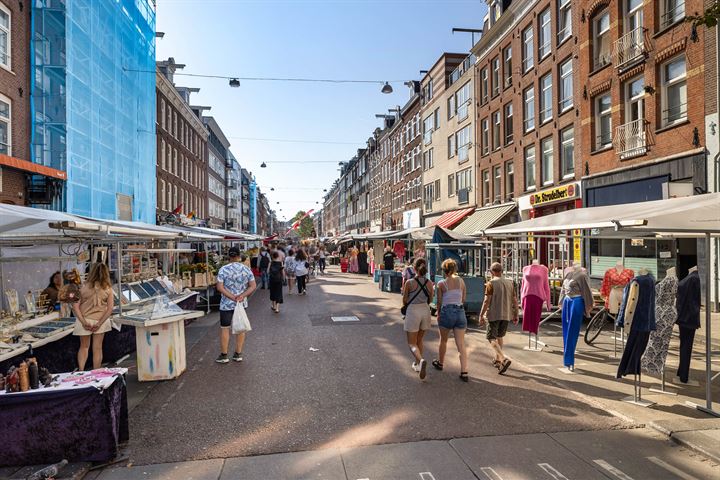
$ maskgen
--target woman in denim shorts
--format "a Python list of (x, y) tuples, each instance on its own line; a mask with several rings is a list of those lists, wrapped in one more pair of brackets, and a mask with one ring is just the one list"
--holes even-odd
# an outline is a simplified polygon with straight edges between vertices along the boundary
[(455, 342), (459, 353), (461, 368), (460, 379), (468, 383), (467, 360), (467, 353), (464, 341), (465, 333), (467, 326), (467, 321), (464, 309), (464, 304), (466, 297), (466, 288), (464, 282), (457, 274), (457, 263), (451, 259), (447, 259), (442, 264), (444, 279), (438, 282), (436, 289), (438, 316), (438, 322), (440, 333), (439, 358), (432, 361), (432, 365), (439, 370), (443, 370), (443, 363), (447, 347), (447, 343), (450, 331), (453, 331)]

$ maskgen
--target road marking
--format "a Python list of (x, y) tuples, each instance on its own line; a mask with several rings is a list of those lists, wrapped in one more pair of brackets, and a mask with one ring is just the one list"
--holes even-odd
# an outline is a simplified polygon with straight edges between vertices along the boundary
[(685, 480), (698, 480), (696, 477), (692, 476), (656, 457), (645, 457), (650, 461), (660, 467), (664, 469)]
[(493, 480), (503, 480), (501, 476), (490, 467), (482, 467), (480, 470), (488, 479)]
[(549, 475), (551, 476), (556, 480), (568, 480), (568, 478), (566, 477), (549, 464), (547, 463), (541, 463), (537, 465)]
[(615, 477), (621, 480), (634, 480), (634, 479), (605, 461), (601, 459), (597, 459), (592, 461), (604, 469)]
[(420, 480), (436, 480), (432, 473), (430, 472), (419, 472)]

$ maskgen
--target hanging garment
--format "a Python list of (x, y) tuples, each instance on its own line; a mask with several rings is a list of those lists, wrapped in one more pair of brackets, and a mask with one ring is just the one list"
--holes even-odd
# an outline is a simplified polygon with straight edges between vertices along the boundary
[(521, 288), (521, 299), (528, 295), (533, 295), (539, 298), (545, 302), (549, 309), (551, 306), (551, 300), (549, 284), (549, 274), (546, 266), (537, 264), (533, 264), (524, 267)]
[(542, 307), (545, 300), (537, 296), (530, 294), (522, 298), (522, 308), (523, 312), (522, 329), (523, 332), (529, 332), (534, 334), (538, 333), (540, 321), (541, 321)]
[(633, 270), (626, 268), (619, 272), (616, 267), (608, 269), (605, 273), (600, 290), (601, 297), (605, 298), (605, 306), (611, 314), (617, 314), (622, 300), (622, 296), (623, 288), (631, 281), (634, 276)]
[[(626, 287), (627, 292), (633, 290), (633, 284), (637, 285), (637, 297), (630, 332), (617, 372), (617, 378), (627, 375), (641, 374), (641, 360), (647, 346), (651, 331), (656, 330), (655, 309), (655, 282), (651, 274), (636, 276)], [(621, 307), (619, 318), (628, 310), (629, 294), (624, 296), (626, 301)]]
[(656, 319), (656, 330), (650, 333), (649, 343), (641, 362), (642, 370), (653, 375), (658, 375), (662, 374), (666, 359), (674, 325), (677, 319), (676, 300), (678, 285), (678, 279), (674, 276), (668, 276), (655, 286), (656, 293), (655, 315)]
[(567, 296), (563, 299), (562, 310), (562, 326), (564, 351), (563, 358), (564, 366), (574, 366), (575, 354), (577, 343), (585, 312), (586, 311), (584, 298), (580, 296), (571, 297)]
[(686, 383), (689, 381), (689, 372), (693, 346), (696, 329), (692, 328), (688, 328), (680, 326), (679, 329), (680, 342), (679, 355), (679, 364), (677, 372), (677, 376), (679, 377), (681, 382)]
[(700, 280), (698, 272), (696, 271), (689, 273), (678, 285), (676, 308), (677, 306), (677, 324), (683, 327), (696, 329), (700, 328), (700, 316), (701, 294)]

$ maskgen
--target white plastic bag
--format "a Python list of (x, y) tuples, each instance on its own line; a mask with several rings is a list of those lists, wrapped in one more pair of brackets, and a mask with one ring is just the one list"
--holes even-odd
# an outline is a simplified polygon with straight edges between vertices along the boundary
[(237, 302), (235, 307), (231, 326), (231, 330), (233, 334), (243, 333), (244, 332), (251, 331), (251, 326), (244, 307), (243, 302)]

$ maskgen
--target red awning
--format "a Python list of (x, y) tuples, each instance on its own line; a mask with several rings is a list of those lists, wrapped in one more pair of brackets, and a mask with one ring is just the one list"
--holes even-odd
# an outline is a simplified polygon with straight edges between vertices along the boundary
[(0, 165), (1, 165), (28, 172), (67, 181), (67, 176), (66, 172), (42, 165), (1, 154), (0, 155)]
[(456, 225), (468, 215), (474, 211), (475, 211), (475, 207), (471, 207), (469, 208), (452, 211), (447, 212), (440, 216), (432, 225), (439, 226), (445, 228), (451, 228)]

